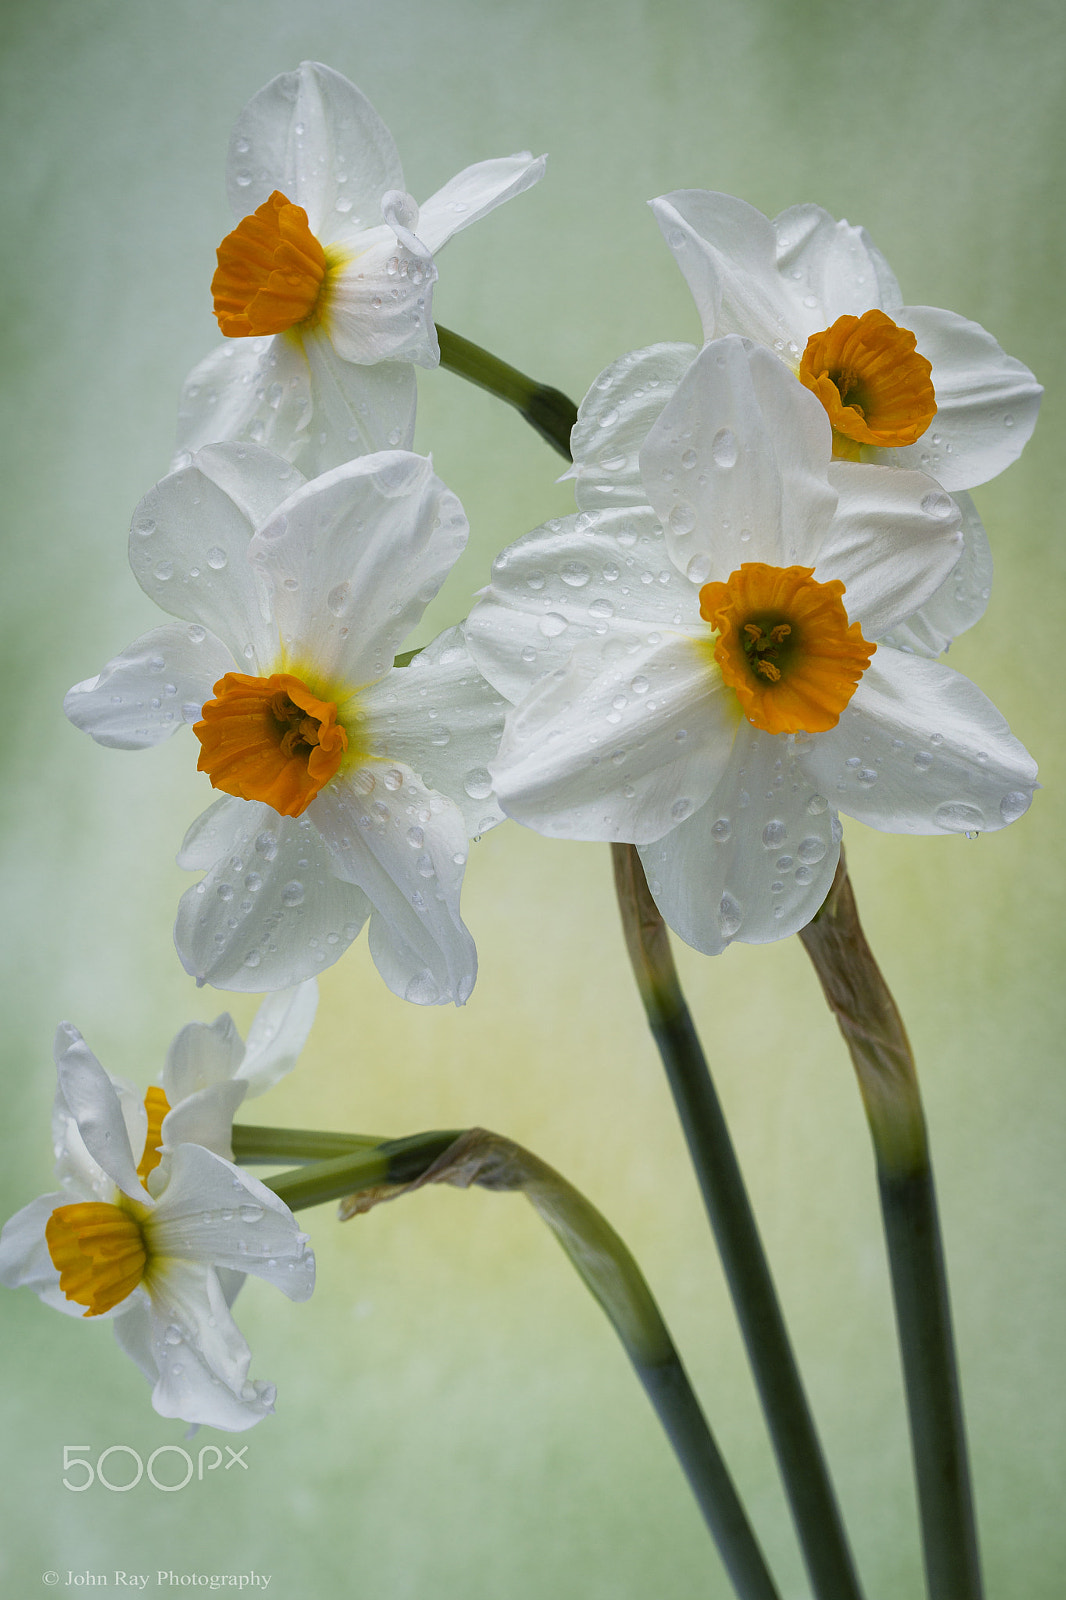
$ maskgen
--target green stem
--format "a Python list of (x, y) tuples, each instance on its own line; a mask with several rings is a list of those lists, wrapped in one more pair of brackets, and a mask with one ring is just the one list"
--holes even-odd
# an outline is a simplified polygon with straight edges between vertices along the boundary
[(613, 845), (615, 880), (627, 947), (650, 1028), (663, 1061), (730, 1290), (812, 1586), (818, 1600), (861, 1600), (861, 1591), (839, 1511), (740, 1168), (714, 1084), (679, 983), (662, 918), (650, 894), (637, 851), (632, 845)]
[(276, 1164), (287, 1161), (317, 1161), (343, 1156), (378, 1147), (383, 1141), (375, 1136), (288, 1129), (240, 1124), (234, 1124), (232, 1131), (232, 1144), (235, 1161), (240, 1164)]
[[(658, 1307), (639, 1268), (621, 1238), (590, 1202), (549, 1166), (523, 1147), (479, 1128), (460, 1135), (425, 1134), (380, 1146), (376, 1165), (364, 1156), (346, 1158), (353, 1192), (342, 1207), (342, 1215), (353, 1215), (430, 1183), (450, 1183), (464, 1188), (476, 1184), (494, 1191), (522, 1191), (551, 1231), (613, 1326), (675, 1452), (740, 1600), (780, 1600), (745, 1512)], [(273, 1183), (276, 1192), (308, 1204), (305, 1193), (294, 1185)], [(322, 1163), (327, 1189), (335, 1186), (338, 1173), (324, 1171), (336, 1163)]]
[(515, 407), (529, 424), (567, 460), (571, 459), (570, 434), (577, 418), (577, 406), (559, 390), (536, 382), (475, 344), (437, 324), (436, 328), (440, 349), (441, 365)]
[(843, 857), (823, 909), (801, 935), (852, 1057), (872, 1137), (904, 1375), (922, 1531), (927, 1588), (931, 1600), (981, 1600), (983, 1589), (946, 1271), (928, 1137), (913, 1056), (901, 1018), (864, 935)]

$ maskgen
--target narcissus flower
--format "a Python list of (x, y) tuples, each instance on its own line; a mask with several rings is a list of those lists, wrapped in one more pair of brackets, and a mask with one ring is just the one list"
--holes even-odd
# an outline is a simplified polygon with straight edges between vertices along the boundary
[(207, 874), (180, 902), (174, 938), (184, 965), (201, 981), (237, 990), (275, 989), (306, 979), (336, 961), (369, 917), (372, 956), (392, 990), (418, 1003), (465, 1002), (474, 983), (477, 955), (458, 908), (469, 837), (499, 821), (486, 768), (502, 729), (503, 702), (476, 670), (457, 629), (441, 635), (403, 668), (393, 658), (467, 542), (467, 523), (460, 505), (421, 456), (387, 451), (357, 459), (308, 483), (270, 451), (232, 443), (209, 447), (150, 491), (134, 515), (130, 562), (145, 592), (183, 622), (155, 629), (67, 694), (66, 715), (102, 744), (131, 749), (154, 745), (188, 722), (197, 738), (198, 767), (222, 795), (189, 830), (178, 862)]
[[(514, 703), (492, 772), (503, 811), (542, 833), (564, 837), (638, 844), (653, 893), (667, 921), (688, 943), (714, 954), (735, 938), (759, 944), (795, 931), (812, 918), (832, 882), (841, 837), (837, 809), (890, 832), (970, 832), (999, 827), (1024, 813), (1032, 796), (1036, 767), (990, 703), (961, 675), (885, 643), (943, 582), (960, 556), (962, 516), (933, 479), (909, 469), (832, 462), (825, 410), (770, 352), (735, 337), (712, 342), (689, 366), (666, 405), (649, 398), (658, 352), (632, 357), (632, 405), (618, 367), (609, 374), (615, 427), (639, 431), (638, 416), (652, 417), (639, 446), (639, 468), (612, 506), (549, 523), (505, 550), (467, 624), (470, 648), (486, 676)], [(582, 438), (605, 393), (594, 384), (573, 437)], [(629, 470), (617, 459), (599, 464), (582, 485)]]
[(468, 166), (420, 207), (406, 191), (399, 156), (390, 134), (366, 98), (341, 75), (320, 64), (305, 61), (296, 72), (281, 74), (255, 95), (238, 119), (231, 141), (226, 188), (239, 224), (221, 243), (212, 287), (215, 314), (227, 342), (195, 367), (182, 392), (178, 452), (223, 439), (244, 439), (269, 445), (313, 475), (364, 452), (412, 443), (415, 400), (414, 363), (430, 367), (440, 359), (430, 306), (436, 253), (452, 235), (540, 180), (545, 160), (525, 152)]
[(817, 205), (796, 205), (771, 221), (741, 199), (713, 192), (685, 189), (651, 201), (652, 210), (696, 300), (706, 341), (737, 333), (773, 349), (824, 406), (832, 424), (834, 455), (847, 459), (921, 468), (952, 492), (985, 483), (1014, 461), (1033, 431), (1042, 391), (1029, 369), (1003, 351), (981, 326), (945, 309), (904, 305), (896, 278), (863, 229), (834, 219)]
[[(307, 1299), (314, 1287), (314, 1260), (290, 1210), (265, 1186), (208, 1148), (184, 1139), (199, 1115), (218, 1126), (219, 1104), (210, 1105), (197, 1079), (217, 1075), (219, 1049), (226, 1050), (232, 1065), (241, 1041), (220, 1019), (211, 1048), (185, 1030), (174, 1042), (164, 1079), (178, 1102), (167, 1118), (162, 1085), (149, 1090), (142, 1103), (133, 1086), (110, 1078), (75, 1029), (64, 1023), (57, 1032), (55, 1048), (58, 1082), (52, 1129), (60, 1191), (40, 1197), (10, 1219), (0, 1237), (0, 1281), (10, 1287), (31, 1286), (46, 1303), (75, 1317), (111, 1319), (120, 1345), (153, 1384), (152, 1403), (159, 1414), (232, 1431), (246, 1430), (274, 1409), (274, 1386), (248, 1377), (250, 1354), (229, 1309), (246, 1273), (262, 1277), (294, 1300)], [(263, 1039), (248, 1051), (267, 1075), (286, 1070), (286, 1057), (306, 1028), (307, 994), (263, 1022), (288, 1041), (273, 1049)], [(174, 1144), (160, 1129), (165, 1118), (182, 1140)]]

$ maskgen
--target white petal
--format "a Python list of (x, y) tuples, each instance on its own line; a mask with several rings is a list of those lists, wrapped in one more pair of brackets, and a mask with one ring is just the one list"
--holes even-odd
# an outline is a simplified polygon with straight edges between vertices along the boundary
[(175, 1107), (187, 1097), (204, 1089), (233, 1079), (244, 1057), (244, 1046), (231, 1016), (225, 1012), (211, 1025), (195, 1021), (182, 1028), (169, 1046), (162, 1084), (170, 1106)]
[(108, 1075), (77, 1032), (68, 1027), (58, 1030), (55, 1049), (58, 1088), (73, 1118), (88, 1154), (123, 1192), (139, 1202), (144, 1202), (146, 1197), (137, 1175), (128, 1132), (117, 1092)]
[(128, 1297), (121, 1305), (114, 1316), (112, 1324), (120, 1349), (132, 1359), (150, 1383), (154, 1385), (159, 1377), (159, 1368), (155, 1354), (155, 1332), (150, 1301), (145, 1293)]
[(59, 1273), (52, 1261), (45, 1238), (45, 1227), (54, 1210), (73, 1202), (70, 1193), (59, 1192), (41, 1196), (19, 1211), (5, 1223), (0, 1238), (0, 1282), (8, 1288), (29, 1287), (47, 1304), (71, 1316), (84, 1317), (85, 1305), (69, 1300), (59, 1287)]
[[(186, 1096), (165, 1116), (161, 1130), (164, 1152), (168, 1155), (177, 1147), (187, 1145), (201, 1146), (226, 1160), (233, 1160), (232, 1139), (233, 1118), (248, 1091), (244, 1081), (236, 1080), (211, 1085)], [(161, 1186), (154, 1173), (148, 1177), (150, 1192), (158, 1195)]]
[(1043, 390), (1025, 365), (1004, 353), (996, 341), (980, 325), (946, 310), (926, 307), (902, 307), (897, 320), (916, 335), (918, 351), (930, 361), (938, 411), (926, 433), (913, 446), (878, 452), (878, 459), (924, 468), (948, 490), (972, 488), (991, 479), (1017, 459), (1034, 428)]
[(500, 743), (506, 702), (478, 671), (458, 627), (439, 635), (405, 667), (394, 669), (361, 696), (360, 703), (367, 721), (361, 726), (375, 761), (360, 781), (381, 781), (383, 770), (379, 763), (393, 761), (416, 772), (428, 789), (436, 790), (458, 805), (469, 835), (482, 834), (502, 818), (486, 770)]
[(202, 981), (224, 989), (252, 992), (282, 988), (307, 979), (332, 964), (355, 938), (370, 912), (362, 892), (334, 876), (330, 855), (307, 815), (297, 819), (281, 817), (269, 807), (226, 797), (194, 824), (179, 856), (179, 865), (210, 868), (203, 880), (181, 897), (175, 928), (175, 946), (186, 970)]
[(582, 513), (545, 524), (511, 545), (493, 562), (492, 583), (472, 609), (464, 628), (472, 654), (487, 678), (513, 703), (518, 703), (541, 676), (566, 664), (576, 645), (600, 639), (604, 648), (626, 651), (647, 643), (650, 631), (700, 626), (697, 588), (677, 570), (666, 551), (662, 530), (653, 513), (646, 507)]
[(277, 1195), (248, 1173), (198, 1145), (185, 1142), (174, 1150), (166, 1190), (159, 1198), (146, 1232), (151, 1253), (253, 1274), (273, 1284), (294, 1301), (308, 1299), (314, 1287), (315, 1261), (292, 1212)]
[(831, 430), (824, 408), (774, 355), (735, 337), (704, 346), (649, 434), (640, 453), (641, 473), (648, 499), (663, 524), (668, 549), (678, 567), (700, 583), (712, 575), (724, 579), (746, 561), (760, 561), (779, 566), (813, 565), (837, 501), (826, 475), (831, 455)]
[(205, 628), (228, 646), (236, 661), (263, 662), (273, 653), (275, 634), (264, 608), (247, 552), (255, 528), (249, 513), (262, 507), (264, 518), (300, 486), (303, 477), (279, 457), (254, 446), (229, 443), (201, 451), (190, 465), (168, 475), (145, 496), (134, 513), (129, 544), (130, 565), (141, 587), (161, 608)]
[(968, 680), (941, 663), (917, 658), (881, 645), (835, 730), (812, 737), (799, 753), (804, 768), (840, 810), (884, 831), (917, 833), (974, 832), (997, 829), (1021, 816), (1031, 803), (1037, 767), (991, 702)]
[(392, 448), (409, 449), (413, 443), (416, 401), (416, 376), (409, 361), (383, 361), (372, 367), (356, 365), (341, 357), (320, 328), (304, 333), (302, 341), (311, 376), (313, 417), (296, 457), (310, 478), (319, 475), (358, 456)]
[(861, 315), (870, 309), (880, 309), (894, 317), (903, 300), (897, 282), (882, 254), (875, 247), (864, 229), (836, 219), (816, 205), (802, 204), (788, 208), (771, 223), (777, 240), (776, 263), (784, 287), (796, 303), (795, 324), (804, 330), (804, 336), (826, 329), (843, 314)]
[(272, 336), (227, 339), (197, 364), (185, 381), (180, 396), (174, 469), (187, 465), (189, 455), (214, 442), (224, 440), (244, 441), (266, 447), (289, 461), (302, 460), (309, 448), (307, 431), (311, 415), (311, 371), (299, 333)]
[[(161, 1415), (231, 1431), (243, 1431), (273, 1410), (274, 1386), (247, 1380), (251, 1354), (231, 1315), (216, 1276), (210, 1268), (172, 1259), (152, 1278), (151, 1358), (159, 1374), (151, 1397), (154, 1408)], [(139, 1339), (127, 1348), (146, 1371)]]
[(952, 641), (981, 618), (987, 608), (993, 577), (993, 561), (987, 535), (970, 496), (957, 490), (953, 498), (962, 516), (963, 550), (958, 562), (932, 597), (906, 622), (893, 628), (884, 641), (899, 649), (935, 658), (947, 649)]
[(367, 99), (343, 76), (322, 64), (304, 61), (297, 71), (279, 75), (258, 92), (241, 112), (231, 136), (226, 188), (235, 216), (242, 217), (257, 209), (276, 188), (307, 211), (311, 231), (324, 243), (329, 243), (341, 225), (373, 226), (379, 219), (380, 198), (386, 190), (405, 188), (399, 156), (389, 132)]
[(220, 640), (197, 625), (170, 624), (147, 633), (106, 664), (98, 675), (74, 685), (64, 698), (64, 711), (71, 722), (103, 746), (130, 750), (156, 746), (184, 724), (199, 720), (203, 701), (210, 696), (215, 681), (237, 666), (231, 653)]
[(865, 638), (874, 641), (912, 616), (946, 579), (962, 555), (961, 511), (935, 481), (921, 473), (855, 463), (834, 463), (829, 470), (829, 481), (839, 494), (837, 512), (819, 552), (814, 576), (819, 583), (838, 578), (845, 584), (844, 602), (850, 622), (859, 621)]
[(457, 232), (481, 218), (507, 200), (525, 191), (544, 176), (546, 156), (535, 158), (527, 150), (508, 157), (491, 159), (467, 167), (421, 205), (417, 230), (419, 239), (434, 253)]
[(432, 286), (438, 274), (432, 261), (400, 244), (393, 229), (383, 224), (360, 236), (346, 264), (331, 274), (321, 329), (344, 362), (362, 364), (401, 360), (429, 366), (437, 364), (439, 353), (431, 318)]
[(359, 458), (309, 483), (288, 500), (260, 530), (251, 545), (251, 557), (272, 586), (275, 612), (283, 646), (293, 660), (311, 662), (324, 681), (353, 689), (386, 674), (395, 655), (467, 543), (468, 523), (457, 499), (434, 474), (428, 459), (398, 450)]
[(472, 989), (477, 969), (474, 942), (460, 918), (459, 901), (468, 844), (466, 828), (457, 805), (428, 790), (415, 773), (399, 764), (385, 775), (370, 793), (360, 793), (355, 781), (335, 780), (318, 795), (309, 811), (330, 850), (335, 872), (364, 892), (374, 908), (371, 929), (371, 951), (380, 972), (394, 992), (419, 1004), (464, 1003)]
[(583, 399), (571, 438), (575, 500), (582, 510), (595, 511), (605, 507), (644, 506), (647, 498), (640, 478), (638, 456), (645, 438), (697, 354), (695, 347), (682, 344), (660, 344), (625, 355), (602, 372)]
[(749, 943), (767, 943), (795, 932), (809, 922), (823, 901), (835, 874), (841, 832), (836, 817), (797, 766), (791, 739), (740, 728), (728, 769), (708, 804), (672, 832), (640, 852), (651, 891), (669, 926), (685, 941), (707, 954), (718, 954), (733, 938)]
[(778, 240), (771, 222), (748, 203), (722, 193), (686, 189), (650, 201), (652, 212), (691, 289), (702, 322), (705, 342), (730, 334), (739, 334), (777, 349), (787, 359), (800, 359), (803, 332), (792, 296), (786, 290), (777, 269)]
[(239, 1078), (246, 1083), (249, 1097), (260, 1094), (281, 1080), (295, 1065), (311, 1030), (318, 1004), (318, 988), (315, 980), (311, 979), (297, 986), (267, 996), (259, 1007), (248, 1034), (244, 1058), (239, 1070)]
[(707, 651), (689, 636), (674, 634), (620, 656), (586, 645), (575, 651), (568, 666), (547, 678), (509, 715), (497, 760), (490, 766), (500, 803), (508, 815), (549, 836), (645, 843), (660, 837), (703, 803), (721, 778), (732, 746), (738, 712), (736, 696), (725, 689)]

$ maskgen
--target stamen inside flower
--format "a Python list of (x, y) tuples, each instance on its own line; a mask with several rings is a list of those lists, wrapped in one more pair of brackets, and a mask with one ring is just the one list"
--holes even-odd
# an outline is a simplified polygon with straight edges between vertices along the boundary
[(228, 673), (214, 685), (215, 698), (203, 704), (201, 721), (192, 728), (202, 747), (197, 769), (208, 774), (213, 786), (235, 796), (269, 804), (281, 815), (299, 816), (339, 768), (349, 742), (345, 729), (337, 723), (337, 704), (317, 698), (300, 679), (290, 674), (274, 674), (265, 678)]
[(309, 320), (315, 313), (329, 266), (324, 248), (310, 230), (306, 211), (275, 189), (268, 200), (224, 238), (217, 251), (218, 266), (211, 283), (215, 314), (223, 335), (234, 337), (279, 333)]
[(915, 336), (879, 310), (869, 310), (861, 316), (842, 315), (825, 331), (811, 335), (801, 360), (799, 378), (822, 402), (834, 428), (834, 455), (858, 460), (862, 443), (893, 448), (912, 444), (927, 430), (937, 410), (929, 360), (917, 353)]
[(146, 1188), (148, 1175), (160, 1164), (162, 1153), (162, 1123), (171, 1108), (163, 1088), (153, 1085), (147, 1090), (144, 1103), (148, 1119), (148, 1124), (144, 1148), (137, 1170), (137, 1174)]
[(863, 639), (859, 623), (850, 624), (842, 600), (844, 586), (838, 579), (823, 583), (813, 579), (813, 567), (776, 568), (760, 563), (745, 563), (724, 582), (712, 582), (700, 589), (700, 612), (718, 635), (713, 652), (725, 682), (735, 690), (750, 723), (771, 734), (826, 731), (836, 725), (877, 647)]
[(99, 1315), (113, 1308), (128, 1296), (142, 1280), (149, 1256), (140, 1226), (129, 1212), (117, 1205), (100, 1202), (84, 1202), (56, 1208), (45, 1226), (45, 1240), (52, 1260), (60, 1275), (60, 1288), (67, 1298), (86, 1307), (85, 1317)]

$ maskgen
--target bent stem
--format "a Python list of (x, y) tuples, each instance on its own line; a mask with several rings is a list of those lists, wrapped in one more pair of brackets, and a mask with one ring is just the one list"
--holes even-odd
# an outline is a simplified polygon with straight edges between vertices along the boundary
[(650, 1028), (663, 1061), (730, 1290), (814, 1594), (821, 1600), (862, 1600), (857, 1574), (740, 1168), (714, 1084), (679, 983), (662, 917), (649, 891), (636, 847), (617, 843), (612, 848), (617, 895), (627, 947)]
[(523, 417), (548, 443), (568, 460), (572, 459), (570, 449), (570, 434), (577, 418), (577, 406), (558, 389), (536, 382), (482, 348), (438, 324), (436, 328), (440, 349), (441, 365), (515, 407)]
[(851, 1054), (872, 1137), (904, 1375), (920, 1514), (927, 1587), (931, 1600), (980, 1600), (983, 1589), (947, 1278), (927, 1132), (913, 1056), (901, 1018), (863, 933), (843, 855), (830, 892), (815, 920), (799, 933)]
[[(344, 1196), (341, 1217), (348, 1218), (431, 1183), (523, 1192), (553, 1233), (615, 1329), (669, 1439), (740, 1600), (781, 1600), (751, 1526), (651, 1291), (626, 1245), (597, 1210), (555, 1171), (519, 1145), (478, 1128), (462, 1132), (432, 1132), (371, 1144), (267, 1180), (267, 1185), (294, 1210)], [(282, 1130), (234, 1129), (234, 1147), (259, 1150)], [(310, 1149), (316, 1143), (359, 1138), (292, 1132), (293, 1152)]]

